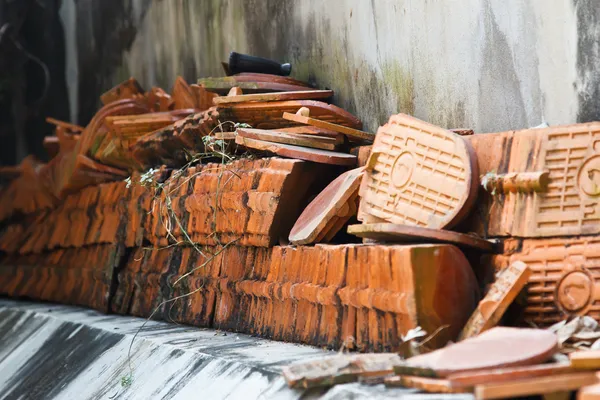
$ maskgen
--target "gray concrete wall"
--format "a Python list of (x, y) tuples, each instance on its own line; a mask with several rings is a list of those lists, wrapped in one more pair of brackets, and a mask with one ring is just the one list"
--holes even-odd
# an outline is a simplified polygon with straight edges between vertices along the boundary
[(68, 42), (68, 64), (72, 104), (80, 107), (72, 114), (82, 120), (91, 117), (100, 92), (130, 75), (138, 78), (143, 84), (169, 87), (178, 74), (193, 82), (199, 76), (222, 76), (221, 63), (232, 49), (293, 63), (293, 76), (336, 91), (334, 102), (359, 116), (365, 122), (365, 128), (373, 131), (393, 113), (405, 112), (445, 127), (469, 127), (481, 132), (521, 128), (542, 123), (561, 124), (600, 119), (600, 75), (596, 67), (600, 58), (600, 3), (592, 0), (211, 0), (64, 0), (62, 13), (66, 31), (78, 39)]

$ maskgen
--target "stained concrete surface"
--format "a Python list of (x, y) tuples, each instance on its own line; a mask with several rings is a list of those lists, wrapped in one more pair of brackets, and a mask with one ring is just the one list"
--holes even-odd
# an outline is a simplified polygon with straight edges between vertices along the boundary
[[(369, 386), (358, 384), (341, 385), (328, 391), (305, 392), (289, 389), (280, 374), (281, 367), (295, 361), (306, 360), (333, 354), (327, 351), (311, 347), (272, 341), (244, 335), (190, 327), (154, 321), (147, 322), (140, 332), (144, 319), (120, 316), (107, 316), (91, 310), (70, 306), (0, 299), (0, 399), (197, 399), (287, 399), (324, 397), (328, 399), (365, 398), (440, 399), (439, 395), (424, 395), (408, 389), (386, 389), (381, 385)], [(465, 399), (473, 396), (450, 396), (442, 398)], [(126, 379), (132, 377), (129, 386)]]
[(191, 82), (201, 76), (222, 76), (221, 63), (232, 49), (293, 63), (293, 76), (336, 91), (334, 102), (359, 116), (365, 122), (365, 129), (373, 131), (393, 113), (405, 112), (445, 127), (468, 127), (480, 132), (522, 128), (546, 122), (553, 125), (600, 119), (599, 74), (596, 67), (600, 59), (600, 9), (594, 0), (467, 0), (435, 1), (411, 0), (199, 0), (64, 0), (62, 13), (66, 32), (78, 38), (67, 46), (71, 94), (81, 101), (77, 116), (84, 121), (94, 113), (100, 91), (130, 76), (136, 76), (145, 86), (158, 85), (169, 88), (178, 74)]

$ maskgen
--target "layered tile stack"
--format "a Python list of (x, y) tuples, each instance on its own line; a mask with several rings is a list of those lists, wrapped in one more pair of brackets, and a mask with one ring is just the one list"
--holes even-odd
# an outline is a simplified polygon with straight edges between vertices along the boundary
[(0, 263), (0, 292), (13, 296), (18, 296), (90, 306), (106, 312), (108, 309), (115, 271), (122, 264), (127, 248), (142, 245), (143, 227), (150, 199), (145, 190), (126, 187), (126, 183), (122, 181), (91, 186), (68, 196), (55, 208), (28, 215), (5, 226), (0, 237), (0, 249), (7, 254)]
[[(600, 220), (597, 212), (600, 182), (596, 164), (600, 158), (600, 123), (594, 122), (543, 128), (469, 135), (464, 137), (474, 148), (481, 179), (476, 207), (456, 229), (465, 232), (473, 232), (484, 238), (502, 240), (500, 255), (493, 256), (490, 263), (481, 262), (480, 267), (502, 270), (516, 261), (523, 261), (533, 272), (529, 280), (522, 322), (545, 326), (577, 315), (589, 315), (600, 321), (600, 308), (595, 289), (600, 278), (597, 265), (599, 251), (597, 237), (600, 232)], [(352, 149), (358, 157), (358, 165), (366, 165), (372, 150), (372, 146), (363, 146)]]
[[(133, 173), (132, 180), (140, 180), (140, 174), (135, 172), (136, 164), (126, 155), (132, 140), (193, 113), (199, 102), (185, 102), (186, 84), (179, 79), (171, 96), (156, 87), (145, 94), (136, 80), (130, 79), (101, 96), (104, 106), (85, 128), (51, 119), (47, 122), (56, 125), (56, 136), (47, 138), (44, 142), (51, 158), (50, 163), (42, 164), (30, 158), (24, 160), (17, 175), (0, 193), (1, 213), (0, 250), (3, 254), (0, 263), (0, 293), (89, 306), (107, 312), (116, 283), (115, 273), (125, 260), (130, 248), (143, 245), (143, 229), (153, 196), (146, 188), (135, 186), (130, 188), (124, 179)], [(162, 175), (160, 170), (155, 177)]]
[(174, 173), (154, 199), (151, 212), (146, 227), (145, 239), (157, 248), (175, 243), (193, 242), (199, 245), (225, 245), (231, 242), (237, 245), (266, 247), (274, 245), (281, 237), (285, 237), (299, 212), (306, 202), (306, 197), (323, 186), (323, 181), (328, 181), (333, 172), (321, 166), (317, 174), (317, 165), (298, 160), (268, 158), (255, 160), (242, 159), (227, 163), (210, 163), (188, 168), (184, 171)]
[(515, 261), (524, 261), (533, 271), (527, 290), (527, 302), (524, 319), (543, 327), (571, 316), (587, 314), (600, 321), (600, 308), (595, 289), (599, 281), (598, 258), (600, 254), (600, 215), (599, 211), (600, 201), (600, 122), (537, 129), (473, 135), (467, 138), (476, 150), (480, 169), (488, 191), (482, 189), (479, 210), (473, 213), (465, 228), (492, 237), (508, 238), (504, 242), (503, 254), (493, 258), (493, 265), (500, 270)]
[(292, 127), (298, 124), (284, 118), (283, 114), (287, 112), (295, 112), (304, 107), (317, 118), (344, 126), (355, 128), (359, 128), (363, 125), (357, 118), (339, 107), (319, 101), (308, 100), (235, 103), (211, 107), (207, 110), (190, 116), (175, 124), (141, 138), (131, 147), (133, 155), (137, 162), (146, 167), (162, 163), (173, 165), (181, 165), (185, 163), (186, 155), (192, 152), (203, 152), (206, 148), (205, 136), (214, 136), (217, 132), (235, 130), (236, 124), (242, 124), (262, 129), (275, 129)]
[(38, 254), (28, 254), (24, 255), (12, 254), (3, 257), (0, 267), (0, 293), (14, 297), (23, 297), (48, 301), (87, 306), (103, 312), (109, 312), (115, 272), (120, 265), (124, 255), (124, 246), (117, 244), (100, 244), (81, 247), (48, 251)]
[[(480, 283), (462, 251), (468, 248), (471, 262), (493, 246), (481, 238), (503, 238), (503, 254), (490, 257), (498, 269), (522, 260), (531, 270), (527, 316), (538, 324), (547, 324), (567, 316), (586, 313), (600, 318), (595, 297), (595, 237), (600, 229), (595, 213), (597, 196), (596, 137), (600, 123), (465, 137), (405, 115), (394, 115), (375, 135), (362, 131), (358, 118), (324, 101), (332, 91), (318, 91), (288, 78), (243, 74), (189, 85), (179, 78), (170, 95), (157, 87), (145, 92), (134, 79), (123, 83), (102, 96), (104, 106), (85, 128), (55, 121), (58, 137), (46, 141), (53, 158), (46, 166), (26, 159), (11, 183), (0, 193), (2, 229), (0, 233), (0, 293), (88, 305), (103, 310), (249, 333), (282, 340), (338, 348), (342, 345), (364, 351), (407, 351), (402, 339), (410, 330), (421, 326), (430, 335), (428, 347), (441, 347), (458, 336), (480, 300)], [(366, 243), (326, 245), (356, 217), (361, 222), (360, 235)], [(356, 152), (365, 169), (349, 171), (324, 192), (320, 191), (357, 159), (347, 153), (349, 145), (374, 141), (373, 152), (363, 149)], [(476, 309), (487, 322), (485, 303)], [(298, 219), (307, 204), (318, 194), (313, 205)], [(295, 221), (303, 225), (290, 236)], [(273, 153), (288, 158), (266, 158)], [(497, 323), (505, 307), (494, 316)]]
[[(17, 170), (16, 177), (0, 194), (2, 229), (0, 233), (0, 250), (4, 253), (0, 262), (0, 293), (92, 306), (104, 311), (110, 308), (148, 315), (150, 305), (175, 293), (186, 294), (185, 288), (191, 285), (185, 278), (174, 292), (155, 274), (163, 256), (168, 250), (151, 250), (161, 256), (150, 259), (144, 268), (136, 269), (137, 260), (147, 247), (173, 246), (172, 267), (180, 267), (176, 260), (180, 252), (190, 263), (181, 266), (182, 275), (197, 262), (222, 252), (228, 260), (243, 259), (243, 254), (261, 253), (270, 258), (272, 246), (285, 238), (309, 196), (313, 196), (338, 173), (335, 169), (293, 159), (241, 159), (231, 162), (219, 157), (203, 138), (214, 134), (222, 119), (230, 125), (251, 123), (256, 127), (292, 127), (298, 124), (282, 119), (282, 114), (305, 106), (324, 120), (360, 129), (360, 121), (345, 111), (323, 102), (293, 98), (311, 99), (313, 91), (305, 85), (301, 95), (283, 95), (288, 101), (226, 103), (213, 107), (212, 99), (217, 95), (198, 85), (188, 85), (179, 77), (171, 95), (156, 87), (146, 93), (133, 78), (102, 95), (103, 107), (85, 128), (49, 119), (57, 127), (56, 136), (44, 140), (52, 159), (45, 165), (28, 158)], [(173, 170), (164, 167), (149, 176), (135, 171), (167, 163), (170, 168), (183, 166), (189, 155), (209, 153), (218, 163), (201, 164)], [(213, 317), (194, 308), (177, 318), (188, 323)], [(269, 91), (272, 85), (269, 77), (256, 76)], [(239, 262), (249, 269), (254, 264)], [(149, 142), (152, 151), (143, 150)], [(292, 89), (275, 85), (278, 90)]]
[(478, 300), (478, 286), (470, 265), (458, 249), (448, 245), (385, 246), (380, 245), (319, 245), (315, 246), (261, 248), (232, 246), (226, 248), (204, 247), (201, 252), (189, 247), (136, 251), (119, 277), (119, 283), (113, 306), (113, 311), (147, 317), (152, 316), (208, 327), (257, 334), (263, 337), (335, 348), (345, 345), (363, 351), (404, 351), (402, 336), (418, 326), (432, 332), (442, 326), (447, 326), (433, 340), (432, 346), (438, 347), (455, 338), (469, 316), (461, 310), (473, 310)]

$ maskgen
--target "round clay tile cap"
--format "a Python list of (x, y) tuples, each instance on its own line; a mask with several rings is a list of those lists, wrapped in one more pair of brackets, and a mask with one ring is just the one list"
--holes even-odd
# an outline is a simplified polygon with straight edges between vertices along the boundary
[(575, 313), (583, 309), (589, 304), (592, 299), (594, 286), (592, 278), (582, 270), (568, 271), (559, 281), (557, 285), (556, 301), (559, 307), (568, 312)]

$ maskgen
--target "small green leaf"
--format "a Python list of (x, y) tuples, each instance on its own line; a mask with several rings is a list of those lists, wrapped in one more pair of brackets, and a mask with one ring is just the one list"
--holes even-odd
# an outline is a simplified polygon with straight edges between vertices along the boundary
[(127, 387), (131, 386), (133, 380), (133, 376), (131, 374), (121, 377), (121, 386), (123, 387)]

